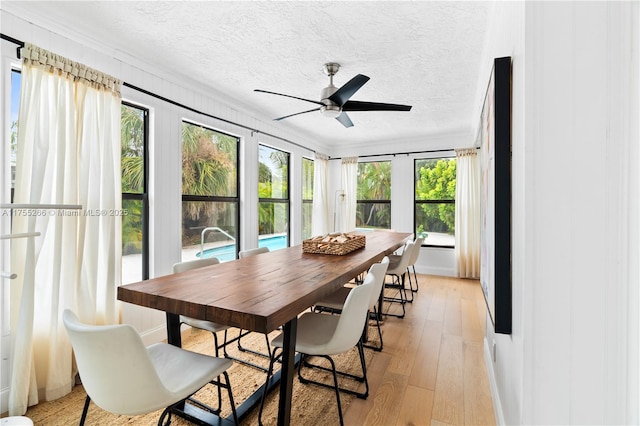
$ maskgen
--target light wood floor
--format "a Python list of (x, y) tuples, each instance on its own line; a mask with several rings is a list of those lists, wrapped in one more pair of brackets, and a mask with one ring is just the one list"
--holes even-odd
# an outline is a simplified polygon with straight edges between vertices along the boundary
[(479, 281), (424, 275), (418, 275), (420, 288), (412, 304), (408, 304), (406, 316), (402, 319), (386, 317), (383, 327), (384, 350), (373, 357), (368, 373), (371, 390), (368, 400), (358, 399), (351, 403), (345, 412), (345, 424), (350, 425), (496, 425), (483, 353), (483, 340), (485, 332), (485, 305)]

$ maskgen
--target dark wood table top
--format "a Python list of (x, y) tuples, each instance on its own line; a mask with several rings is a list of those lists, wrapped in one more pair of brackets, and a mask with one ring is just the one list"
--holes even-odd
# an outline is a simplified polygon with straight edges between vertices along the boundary
[(364, 232), (366, 236), (366, 247), (342, 256), (303, 253), (300, 245), (245, 258), (118, 287), (118, 300), (171, 313), (203, 319), (252, 331), (266, 333), (274, 330), (337, 289), (358, 274), (367, 270), (369, 266), (399, 248), (411, 238), (412, 234), (382, 231)]

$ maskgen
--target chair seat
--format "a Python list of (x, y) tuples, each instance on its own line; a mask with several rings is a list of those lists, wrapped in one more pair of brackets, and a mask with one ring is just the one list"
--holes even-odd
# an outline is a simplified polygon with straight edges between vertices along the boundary
[(185, 350), (167, 343), (158, 343), (150, 346), (147, 349), (161, 381), (170, 392), (182, 395), (191, 395), (232, 366), (233, 360), (213, 357)]
[(316, 304), (316, 307), (323, 308), (331, 309), (337, 311), (341, 311), (344, 305), (346, 299), (352, 288), (353, 287), (342, 287)]
[[(339, 315), (312, 313), (307, 312), (298, 318), (296, 341), (296, 351), (309, 355), (332, 355), (344, 352), (344, 348), (335, 351), (327, 347), (334, 335), (340, 318)], [(272, 340), (272, 346), (283, 348), (283, 334), (281, 333)]]
[(27, 417), (21, 416), (14, 416), (10, 417), (7, 417), (0, 419), (1, 420), (0, 424), (3, 426), (33, 426), (33, 421)]
[(226, 330), (232, 327), (224, 325), (209, 321), (205, 320), (197, 319), (185, 316), (180, 316), (180, 322), (188, 325), (192, 327), (205, 330), (214, 333)]

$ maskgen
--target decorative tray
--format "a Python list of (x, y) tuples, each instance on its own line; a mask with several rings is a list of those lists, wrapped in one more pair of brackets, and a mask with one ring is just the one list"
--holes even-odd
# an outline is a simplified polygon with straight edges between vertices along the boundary
[(302, 249), (304, 253), (326, 254), (335, 255), (344, 255), (361, 248), (365, 247), (366, 239), (364, 235), (357, 235), (336, 233), (323, 236), (318, 236), (302, 241)]

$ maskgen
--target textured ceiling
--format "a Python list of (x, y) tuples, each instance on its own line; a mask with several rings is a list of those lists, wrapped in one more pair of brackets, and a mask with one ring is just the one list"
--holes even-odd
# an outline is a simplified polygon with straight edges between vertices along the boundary
[(470, 130), (491, 3), (485, 2), (216, 2), (171, 1), (167, 2), (59, 2), (4, 2), (3, 7), (57, 22), (57, 28), (71, 29), (68, 35), (92, 39), (114, 50), (124, 52), (162, 69), (182, 80), (192, 79), (200, 85), (226, 95), (237, 106), (262, 119), (269, 119), (314, 108), (311, 103), (254, 92), (256, 88), (317, 100), (329, 80), (321, 70), (325, 62), (339, 62), (342, 67), (333, 80), (338, 87), (360, 72), (372, 79), (353, 96), (352, 100), (408, 104), (414, 106), (411, 112), (349, 112), (355, 126), (349, 129), (317, 112), (292, 117), (276, 125), (326, 144), (359, 144), (389, 140), (426, 138), (430, 136)]

